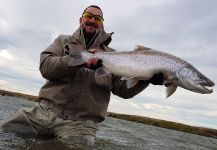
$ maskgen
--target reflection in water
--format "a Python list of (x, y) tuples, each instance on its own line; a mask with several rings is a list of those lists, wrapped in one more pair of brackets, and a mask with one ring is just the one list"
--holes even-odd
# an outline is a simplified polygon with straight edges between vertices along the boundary
[[(101, 125), (100, 130), (98, 131), (94, 149), (99, 150), (169, 150), (200, 150), (217, 150), (217, 139), (210, 138), (191, 134), (170, 130), (151, 126), (138, 123), (121, 120), (108, 117)], [(68, 148), (57, 140), (39, 137), (25, 137), (14, 133), (10, 133), (0, 132), (0, 149), (11, 150), (60, 150), (68, 150)], [(10, 113), (18, 111), (22, 108), (26, 109), (32, 107), (34, 103), (23, 99), (5, 96), (4, 97), (0, 96), (0, 120), (8, 117)]]

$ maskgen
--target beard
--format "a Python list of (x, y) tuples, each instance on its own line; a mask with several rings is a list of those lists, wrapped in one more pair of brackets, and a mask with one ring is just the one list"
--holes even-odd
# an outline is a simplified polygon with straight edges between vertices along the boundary
[(90, 44), (89, 43), (96, 33), (97, 29), (97, 28), (92, 32), (86, 30), (85, 26), (87, 25), (84, 25), (82, 26), (84, 38), (85, 40), (86, 46)]
[(85, 25), (86, 26), (90, 26), (96, 28), (98, 28), (98, 25), (94, 23), (90, 22), (86, 22)]
[(89, 22), (86, 22), (86, 23), (82, 25), (82, 27), (84, 31), (85, 32), (87, 33), (85, 34), (94, 34), (98, 28), (97, 24)]
[(88, 22), (90, 21), (86, 22), (81, 25), (83, 32), (83, 33), (85, 40), (86, 44), (89, 45), (89, 41), (90, 42), (94, 40), (91, 38), (95, 38), (98, 33), (101, 28), (99, 28), (99, 25), (93, 22)]
[[(95, 34), (98, 29), (98, 26), (94, 23), (89, 22), (85, 23), (82, 27), (84, 36), (87, 42), (88, 41), (95, 35)], [(87, 32), (86, 26), (87, 28), (90, 27), (96, 29), (92, 31), (90, 31), (92, 32), (88, 31)]]

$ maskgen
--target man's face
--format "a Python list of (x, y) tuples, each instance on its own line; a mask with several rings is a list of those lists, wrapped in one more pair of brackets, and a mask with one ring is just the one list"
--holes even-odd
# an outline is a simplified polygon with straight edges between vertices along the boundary
[(80, 19), (80, 24), (84, 29), (87, 33), (93, 33), (98, 29), (103, 27), (103, 20), (102, 13), (99, 9), (92, 7), (90, 7), (85, 10), (87, 11), (85, 11)]

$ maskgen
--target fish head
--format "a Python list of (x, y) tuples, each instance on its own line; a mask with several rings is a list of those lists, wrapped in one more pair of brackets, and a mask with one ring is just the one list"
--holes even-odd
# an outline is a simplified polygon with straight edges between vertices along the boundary
[(195, 68), (191, 65), (189, 64), (181, 68), (177, 71), (177, 75), (179, 80), (178, 83), (179, 86), (189, 90), (192, 91), (199, 93), (206, 94), (212, 93), (213, 91), (214, 90), (207, 88), (209, 87), (213, 87), (215, 85), (214, 82), (209, 79), (204, 75), (201, 73)]

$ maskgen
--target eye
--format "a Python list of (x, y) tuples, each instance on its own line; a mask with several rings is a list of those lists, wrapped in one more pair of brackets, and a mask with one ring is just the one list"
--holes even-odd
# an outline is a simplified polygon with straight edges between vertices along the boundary
[(95, 17), (96, 22), (97, 21), (101, 21), (101, 18), (97, 17)]
[(95, 21), (98, 23), (103, 23), (103, 19), (100, 17), (95, 16)]
[(83, 16), (83, 17), (87, 19), (90, 19), (94, 16), (88, 13), (84, 13)]
[(86, 18), (91, 19), (92, 17), (92, 15), (87, 15)]
[(89, 19), (93, 18), (93, 16), (89, 15), (86, 17)]

